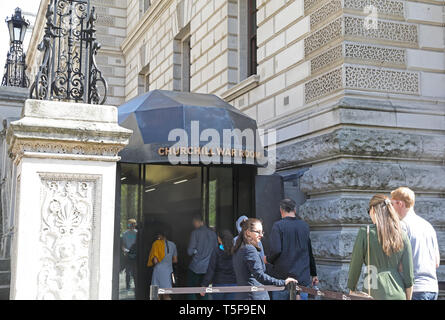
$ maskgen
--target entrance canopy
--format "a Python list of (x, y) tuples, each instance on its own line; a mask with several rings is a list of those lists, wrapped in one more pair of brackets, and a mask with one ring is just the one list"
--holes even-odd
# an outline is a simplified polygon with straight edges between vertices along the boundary
[[(120, 152), (121, 162), (134, 163), (168, 163), (168, 152), (179, 154), (184, 151), (190, 156), (195, 155), (209, 155), (230, 156), (232, 160), (238, 157), (242, 159), (242, 163), (250, 163), (246, 160), (252, 157), (256, 165), (257, 156), (264, 151), (256, 145), (261, 146), (258, 133), (256, 121), (241, 112), (215, 95), (159, 90), (154, 90), (139, 96), (122, 105), (118, 109), (120, 126), (133, 130), (133, 135), (128, 146)], [(181, 139), (177, 134), (180, 133), (186, 137), (185, 149), (180, 149), (178, 143)], [(213, 148), (209, 147), (210, 142), (215, 144)], [(229, 133), (234, 133), (227, 139)]]

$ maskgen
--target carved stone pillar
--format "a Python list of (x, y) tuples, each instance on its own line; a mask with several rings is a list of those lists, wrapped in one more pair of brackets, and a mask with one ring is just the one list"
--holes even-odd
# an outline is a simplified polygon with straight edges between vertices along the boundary
[(128, 143), (131, 131), (117, 125), (117, 107), (34, 100), (26, 100), (21, 119), (11, 123), (7, 135), (10, 155), (17, 167), (17, 185), (13, 247), (11, 258), (11, 299), (111, 299), (116, 165), (119, 151)]

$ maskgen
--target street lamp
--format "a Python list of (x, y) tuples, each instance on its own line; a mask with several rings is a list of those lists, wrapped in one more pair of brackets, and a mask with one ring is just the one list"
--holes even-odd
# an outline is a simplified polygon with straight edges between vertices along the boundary
[(29, 25), (29, 22), (25, 20), (24, 19), (20, 8), (15, 8), (15, 14), (10, 18), (5, 20), (8, 26), (10, 37), (10, 42), (13, 43), (18, 43), (23, 44), (24, 36), (25, 38), (26, 31)]
[(10, 86), (23, 87), (27, 88), (29, 85), (29, 81), (26, 75), (26, 57), (23, 51), (23, 42), (29, 22), (24, 19), (20, 8), (15, 8), (15, 14), (8, 19), (6, 21), (8, 27), (10, 38), (10, 48), (7, 57), (4, 76), (2, 82), (2, 86)]

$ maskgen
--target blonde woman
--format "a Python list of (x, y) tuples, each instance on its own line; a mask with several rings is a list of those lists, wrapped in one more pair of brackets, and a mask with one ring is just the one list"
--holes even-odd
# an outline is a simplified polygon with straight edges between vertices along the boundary
[(369, 214), (373, 224), (369, 226), (369, 255), (368, 252), (368, 238), (367, 227), (363, 227), (359, 230), (353, 250), (349, 272), (348, 285), (351, 294), (354, 294), (363, 264), (370, 266), (371, 273), (365, 273), (365, 279), (364, 283), (367, 289), (369, 282), (370, 290), (370, 294), (374, 299), (383, 300), (410, 300), (412, 295), (412, 289), (414, 277), (413, 272), (413, 265), (411, 245), (405, 232), (402, 230), (399, 218), (393, 207), (389, 198), (384, 195), (378, 194), (371, 199), (369, 206)]

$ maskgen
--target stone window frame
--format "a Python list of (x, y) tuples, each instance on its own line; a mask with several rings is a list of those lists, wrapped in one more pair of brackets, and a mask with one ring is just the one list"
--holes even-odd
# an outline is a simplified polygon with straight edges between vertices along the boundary
[[(238, 83), (252, 76), (257, 74), (257, 69), (258, 65), (257, 61), (257, 44), (256, 40), (257, 30), (257, 18), (256, 20), (257, 7), (256, 0), (238, 0)], [(254, 45), (256, 50), (251, 50)]]
[(148, 10), (151, 6), (152, 4), (152, 0), (139, 0), (139, 18), (143, 18), (142, 17)]
[(144, 67), (142, 69), (138, 75), (138, 95), (144, 94), (150, 90), (150, 65), (149, 63)]
[(148, 49), (148, 45), (144, 43), (140, 48), (139, 50), (140, 66), (140, 71), (138, 74), (138, 85), (137, 94), (140, 95), (145, 93), (149, 91), (150, 83), (150, 64), (148, 60), (147, 49)]
[(174, 56), (173, 60), (174, 68), (174, 76), (174, 80), (173, 91), (191, 92), (191, 41), (190, 22), (185, 27), (181, 29), (174, 39), (173, 43), (174, 49)]

